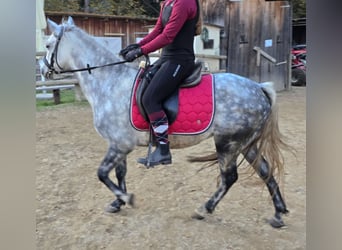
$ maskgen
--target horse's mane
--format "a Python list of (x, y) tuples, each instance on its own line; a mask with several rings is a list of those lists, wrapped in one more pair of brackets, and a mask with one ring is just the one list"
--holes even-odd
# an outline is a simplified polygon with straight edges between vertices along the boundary
[(120, 60), (119, 56), (105, 46), (105, 44), (100, 42), (96, 38), (95, 36), (91, 35), (82, 29), (77, 26), (73, 25), (71, 25), (65, 22), (63, 24), (65, 28), (65, 35), (67, 36), (68, 33), (72, 33), (77, 37), (81, 38), (87, 45), (89, 50), (96, 51), (101, 51), (103, 52), (101, 56), (106, 57), (110, 59), (114, 59), (116, 61)]

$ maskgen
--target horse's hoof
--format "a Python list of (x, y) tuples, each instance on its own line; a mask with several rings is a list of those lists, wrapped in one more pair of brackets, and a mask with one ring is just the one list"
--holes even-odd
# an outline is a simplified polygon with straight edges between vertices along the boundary
[(105, 210), (106, 212), (111, 213), (116, 213), (120, 211), (121, 210), (120, 207), (114, 206), (111, 204), (107, 206)]
[(120, 211), (121, 210), (121, 206), (125, 205), (127, 203), (123, 200), (121, 199), (117, 199), (114, 201), (109, 205), (107, 207), (105, 210), (106, 212), (111, 213), (116, 213)]
[(266, 221), (274, 228), (281, 228), (286, 226), (282, 219), (281, 218), (279, 219), (275, 217), (273, 217), (273, 218)]
[(133, 207), (134, 207), (135, 203), (135, 198), (134, 194), (125, 194), (127, 195), (123, 195), (119, 198), (122, 200), (127, 204)]
[(203, 215), (199, 214), (195, 211), (191, 216), (192, 219), (203, 220), (205, 217)]
[(203, 220), (204, 219), (206, 214), (207, 214), (207, 209), (206, 211), (205, 207), (201, 206), (200, 208), (195, 209), (194, 213), (192, 214), (191, 218), (199, 220)]

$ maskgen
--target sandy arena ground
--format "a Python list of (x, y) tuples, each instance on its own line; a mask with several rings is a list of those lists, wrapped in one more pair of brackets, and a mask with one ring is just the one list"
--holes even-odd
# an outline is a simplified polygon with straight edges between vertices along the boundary
[(296, 156), (285, 152), (285, 176), (281, 187), (290, 213), (283, 218), (287, 226), (281, 229), (274, 229), (264, 221), (273, 215), (274, 209), (268, 192), (257, 176), (251, 176), (247, 165), (242, 165), (239, 169), (239, 180), (229, 191), (211, 216), (201, 221), (195, 220), (190, 217), (194, 210), (208, 199), (216, 189), (217, 166), (197, 172), (203, 165), (186, 163), (187, 155), (206, 153), (213, 145), (210, 139), (190, 148), (173, 150), (173, 164), (169, 166), (161, 166), (150, 170), (136, 164), (136, 159), (146, 154), (146, 148), (140, 147), (128, 156), (127, 188), (130, 193), (134, 193), (136, 197), (136, 208), (124, 207), (119, 214), (108, 214), (103, 210), (114, 198), (111, 192), (97, 179), (97, 168), (107, 150), (107, 144), (93, 129), (91, 109), (88, 105), (62, 105), (52, 108), (47, 108), (36, 113), (36, 238), (38, 250), (61, 249), (69, 250), (74, 249), (183, 249), (218, 250), (222, 249), (243, 250), (293, 250), (306, 249), (306, 87), (293, 87), (291, 91), (278, 93), (280, 129), (288, 139), (288, 143), (297, 150)]

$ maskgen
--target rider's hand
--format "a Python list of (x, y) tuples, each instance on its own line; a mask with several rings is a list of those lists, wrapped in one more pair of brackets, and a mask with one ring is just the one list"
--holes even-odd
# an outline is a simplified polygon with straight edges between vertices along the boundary
[(135, 49), (130, 51), (124, 56), (123, 56), (126, 61), (131, 62), (133, 61), (137, 58), (143, 55), (142, 51), (140, 47), (139, 45), (139, 47)]
[(140, 47), (139, 44), (131, 44), (129, 45), (125, 48), (120, 51), (119, 54), (120, 55), (123, 57), (125, 57), (127, 53), (131, 51)]

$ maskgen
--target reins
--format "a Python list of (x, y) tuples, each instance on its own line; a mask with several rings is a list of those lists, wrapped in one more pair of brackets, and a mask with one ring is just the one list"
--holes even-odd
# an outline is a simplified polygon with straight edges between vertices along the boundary
[(88, 71), (89, 74), (91, 74), (91, 70), (104, 67), (117, 65), (122, 64), (127, 62), (125, 59), (125, 61), (121, 61), (107, 64), (103, 65), (89, 67), (91, 66), (88, 64), (87, 63), (87, 67), (78, 69), (70, 70), (66, 70), (56, 71), (53, 67), (52, 69), (54, 73), (58, 74), (67, 73), (71, 73), (84, 71)]

